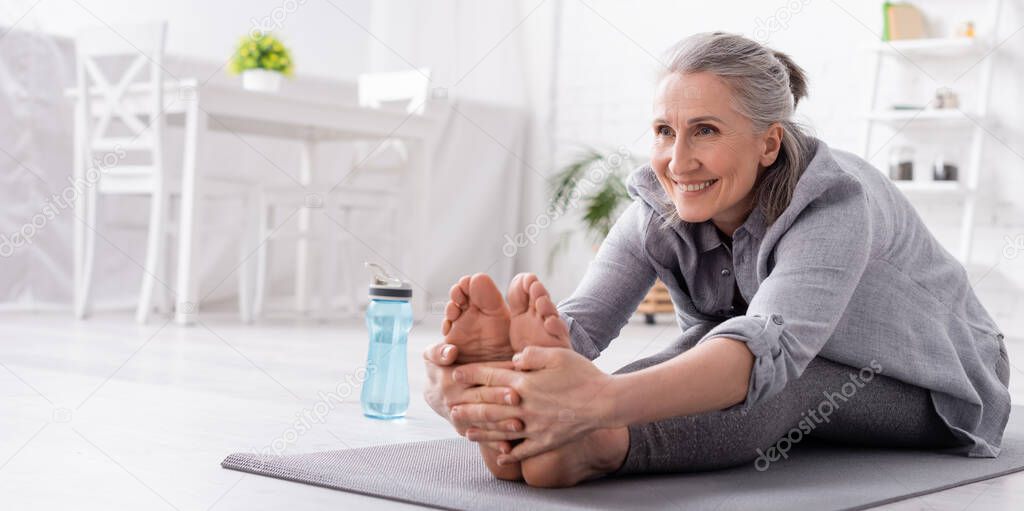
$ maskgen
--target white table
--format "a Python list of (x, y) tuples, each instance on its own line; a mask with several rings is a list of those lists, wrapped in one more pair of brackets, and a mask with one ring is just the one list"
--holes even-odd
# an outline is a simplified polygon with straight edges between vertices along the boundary
[[(210, 131), (224, 131), (294, 140), (302, 145), (302, 156), (297, 164), (301, 186), (307, 186), (316, 172), (315, 151), (317, 143), (332, 140), (361, 138), (370, 139), (399, 138), (404, 140), (408, 151), (408, 180), (403, 187), (405, 195), (401, 239), (408, 241), (400, 265), (403, 278), (416, 282), (424, 282), (426, 241), (424, 235), (428, 220), (426, 189), (429, 182), (429, 140), (434, 124), (431, 117), (346, 105), (296, 94), (254, 92), (227, 85), (212, 83), (197, 87), (196, 81), (180, 81), (177, 95), (170, 95), (168, 114), (180, 113), (184, 116), (169, 116), (169, 122), (183, 118), (185, 133), (184, 163), (182, 172), (180, 229), (178, 249), (176, 320), (179, 324), (192, 324), (199, 310), (201, 293), (195, 262), (200, 248), (195, 226), (203, 214), (197, 199), (204, 184), (204, 154), (207, 149)], [(308, 228), (310, 209), (302, 208), (299, 214), (299, 226)], [(425, 300), (413, 300), (415, 317), (422, 317), (425, 310)], [(299, 243), (299, 253), (309, 250), (302, 239)]]

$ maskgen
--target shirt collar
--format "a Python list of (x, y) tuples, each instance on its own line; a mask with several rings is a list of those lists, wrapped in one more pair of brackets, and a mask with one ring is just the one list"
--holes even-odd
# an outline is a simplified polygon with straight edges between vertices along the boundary
[(705, 253), (714, 249), (722, 245), (722, 242), (716, 228), (711, 220), (698, 223), (690, 224), (692, 237), (697, 249), (701, 253)]
[[(700, 253), (705, 253), (717, 248), (723, 244), (717, 229), (710, 219), (703, 222), (690, 224), (690, 231), (696, 247)], [(754, 237), (761, 240), (766, 230), (764, 223), (764, 216), (759, 207), (754, 207), (744, 222), (737, 230), (734, 234), (734, 236), (742, 230)]]

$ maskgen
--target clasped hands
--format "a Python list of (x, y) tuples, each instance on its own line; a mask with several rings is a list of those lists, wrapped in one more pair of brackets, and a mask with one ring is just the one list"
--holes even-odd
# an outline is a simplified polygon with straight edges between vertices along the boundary
[(571, 349), (568, 330), (544, 287), (533, 274), (518, 274), (510, 285), (507, 304), (489, 277), (483, 274), (463, 278), (452, 287), (442, 330), (446, 342), (429, 346), (424, 353), (428, 382), (424, 398), (438, 414), (449, 419), (458, 432), (470, 440), (482, 444), (485, 458), (489, 449), (493, 451), (497, 465), (506, 467), (558, 448), (608, 424), (613, 412), (608, 390), (613, 378)]
[[(559, 447), (603, 426), (610, 413), (609, 404), (601, 395), (612, 379), (585, 358), (570, 349), (529, 346), (512, 357), (511, 363), (480, 362), (446, 367), (441, 376), (450, 378), (448, 394), (442, 397), (443, 408), (437, 411), (444, 416), (445, 411), (458, 432), (473, 442), (487, 442), (503, 454), (496, 458), (499, 465), (515, 463)], [(434, 345), (427, 354), (444, 350), (452, 345)], [(442, 357), (438, 366), (452, 359)], [(522, 440), (513, 447), (511, 443)]]

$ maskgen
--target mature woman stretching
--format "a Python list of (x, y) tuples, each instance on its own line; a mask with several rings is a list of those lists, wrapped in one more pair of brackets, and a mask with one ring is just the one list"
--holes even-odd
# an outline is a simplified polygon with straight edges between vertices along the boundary
[[(797, 102), (807, 94), (804, 72), (785, 55), (738, 36), (716, 33), (691, 36), (671, 49), (668, 69), (656, 88), (651, 162), (632, 173), (627, 186), (634, 200), (617, 221), (575, 293), (556, 307), (534, 275), (516, 276), (505, 300), (486, 274), (462, 278), (452, 289), (444, 326), (445, 342), (427, 349), (428, 402), (471, 440), (480, 442), (484, 460), (495, 476), (541, 486), (565, 486), (605, 474), (707, 470), (751, 462), (763, 470), (806, 434), (829, 441), (882, 446), (945, 449), (970, 456), (996, 457), (1009, 413), (1008, 361), (1001, 333), (972, 292), (964, 268), (937, 243), (908, 202), (879, 170), (804, 133), (791, 119)], [(668, 350), (607, 375), (591, 363), (618, 333), (657, 277), (669, 287), (682, 332)]]

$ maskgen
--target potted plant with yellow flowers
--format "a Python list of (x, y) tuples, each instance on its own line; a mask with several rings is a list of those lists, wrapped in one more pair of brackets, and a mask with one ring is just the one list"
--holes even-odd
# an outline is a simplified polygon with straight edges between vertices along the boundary
[(267, 92), (276, 92), (280, 87), (282, 76), (291, 76), (293, 71), (293, 62), (289, 51), (277, 37), (270, 33), (257, 32), (248, 34), (241, 39), (230, 63), (230, 68), (233, 73), (242, 75), (242, 84), (244, 89)]

